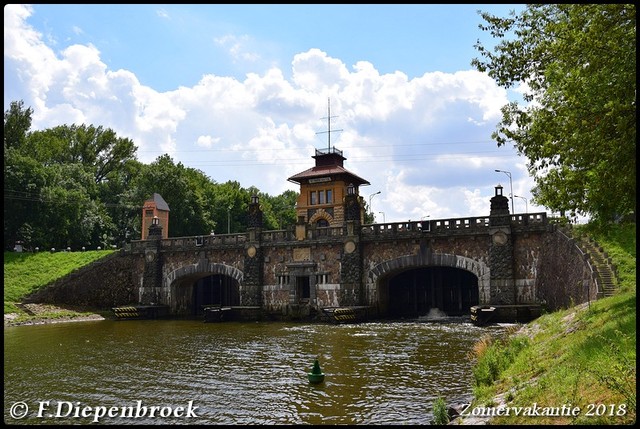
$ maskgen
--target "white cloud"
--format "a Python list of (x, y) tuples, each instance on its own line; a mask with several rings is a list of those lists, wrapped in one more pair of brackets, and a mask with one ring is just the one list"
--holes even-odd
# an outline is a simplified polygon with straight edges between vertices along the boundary
[(157, 16), (158, 16), (165, 19), (170, 19), (170, 16), (166, 9), (162, 8), (156, 11)]
[[(494, 168), (513, 171), (515, 195), (527, 195), (532, 184), (522, 159), (516, 157), (513, 148), (497, 148), (490, 135), (508, 96), (487, 75), (471, 70), (451, 74), (434, 71), (410, 80), (405, 73), (380, 74), (372, 63), (361, 60), (351, 67), (315, 47), (292, 57), (290, 81), (280, 68), (272, 67), (262, 74), (248, 73), (244, 81), (206, 73), (197, 84), (162, 93), (142, 84), (130, 70), (109, 70), (95, 45), (70, 45), (57, 55), (27, 23), (32, 8), (22, 5), (6, 5), (5, 10), (5, 109), (18, 98), (34, 109), (33, 128), (41, 129), (63, 124), (86, 123), (113, 129), (121, 137), (131, 138), (139, 147), (138, 158), (147, 163), (165, 153), (187, 166), (197, 168), (219, 183), (235, 180), (245, 187), (255, 186), (273, 196), (297, 187), (286, 178), (313, 166), (314, 148), (326, 148), (330, 136), (332, 144), (345, 152), (345, 167), (372, 184), (360, 190), (365, 199), (380, 189), (372, 204), (377, 220), (398, 221), (412, 219), (488, 215), (495, 185), (506, 178), (494, 172)], [(229, 36), (218, 41), (236, 55), (247, 57), (246, 38)], [(331, 103), (331, 134), (327, 134), (328, 99)]]
[(248, 48), (251, 44), (251, 39), (248, 35), (237, 36), (229, 34), (222, 37), (214, 38), (215, 43), (227, 50), (234, 62), (241, 61), (254, 62), (260, 60), (260, 55), (255, 52), (250, 52)]
[(201, 136), (197, 138), (196, 145), (202, 147), (207, 148), (211, 148), (217, 143), (220, 141), (220, 138), (216, 138), (206, 135), (208, 136)]

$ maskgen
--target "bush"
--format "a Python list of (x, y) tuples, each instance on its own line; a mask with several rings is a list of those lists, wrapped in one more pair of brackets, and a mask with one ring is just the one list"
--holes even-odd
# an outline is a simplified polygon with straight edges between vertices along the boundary
[(445, 401), (442, 397), (437, 397), (434, 402), (433, 407), (433, 421), (435, 425), (445, 425), (449, 423), (449, 418)]

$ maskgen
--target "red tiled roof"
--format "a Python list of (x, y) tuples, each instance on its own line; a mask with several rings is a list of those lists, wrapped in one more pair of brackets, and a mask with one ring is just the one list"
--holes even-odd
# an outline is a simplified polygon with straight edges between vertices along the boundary
[(335, 165), (331, 165), (327, 166), (316, 166), (294, 175), (288, 178), (288, 180), (299, 184), (306, 179), (314, 178), (324, 176), (337, 176), (342, 175), (348, 178), (346, 181), (350, 181), (354, 183), (354, 185), (369, 185), (370, 183), (366, 180), (350, 172), (341, 166)]

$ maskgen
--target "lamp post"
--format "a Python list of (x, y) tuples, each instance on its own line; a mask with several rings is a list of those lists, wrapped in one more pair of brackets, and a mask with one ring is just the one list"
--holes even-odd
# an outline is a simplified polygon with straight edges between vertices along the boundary
[(228, 234), (230, 234), (230, 212), (233, 206), (231, 205), (229, 205), (228, 208)]
[(379, 192), (374, 193), (369, 196), (369, 209), (372, 214), (373, 214), (373, 211), (371, 205), (371, 201), (374, 196), (381, 193), (381, 191), (377, 191)]
[(386, 223), (386, 220), (385, 213), (381, 211), (379, 213), (383, 215), (383, 223)]
[(528, 214), (528, 203), (527, 198), (520, 196), (514, 195), (515, 198), (520, 198), (524, 200), (525, 202), (525, 213)]
[(511, 194), (510, 192), (511, 205), (511, 209), (512, 215), (514, 212), (513, 194), (512, 179), (511, 172), (502, 170), (495, 169), (495, 172), (502, 172), (506, 174), (509, 178), (510, 182), (510, 188)]

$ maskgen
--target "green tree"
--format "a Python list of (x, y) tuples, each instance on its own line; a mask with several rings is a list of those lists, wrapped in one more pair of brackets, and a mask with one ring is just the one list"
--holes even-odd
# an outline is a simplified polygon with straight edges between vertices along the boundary
[(500, 41), (491, 52), (478, 41), (475, 46), (482, 57), (472, 59), (472, 65), (482, 72), (486, 72), (504, 89), (524, 83), (524, 105), (513, 101), (502, 108), (502, 119), (493, 135), (499, 147), (512, 141), (518, 151), (528, 159), (528, 169), (537, 184), (532, 191), (533, 201), (554, 211), (590, 215), (594, 221), (608, 221), (635, 211), (636, 201), (636, 27), (635, 4), (529, 4), (519, 16), (513, 12), (506, 18), (495, 17), (487, 13), (480, 13), (486, 24), (479, 27)]
[(23, 146), (27, 135), (31, 127), (32, 119), (33, 109), (24, 107), (24, 102), (22, 100), (11, 102), (9, 110), (4, 113), (4, 149), (13, 148), (19, 148)]
[(264, 214), (263, 221), (265, 230), (276, 230), (285, 229), (296, 224), (296, 216), (295, 205), (298, 197), (298, 193), (292, 190), (288, 190), (277, 196), (271, 196), (267, 194), (258, 194), (260, 197), (260, 204)]
[(31, 116), (34, 111), (30, 108), (24, 108), (24, 101), (15, 101), (10, 104), (10, 108), (4, 113), (3, 170), (4, 176), (4, 208), (3, 213), (4, 247), (7, 251), (13, 249), (16, 241), (22, 241), (26, 246), (30, 246), (35, 224), (37, 220), (37, 211), (40, 189), (44, 183), (44, 174), (42, 164), (28, 157), (21, 155), (21, 150), (25, 144), (32, 121)]
[(91, 248), (103, 247), (114, 244), (113, 235), (113, 227), (111, 219), (106, 212), (104, 204), (95, 198), (97, 185), (94, 181), (91, 173), (87, 172), (83, 165), (79, 163), (67, 163), (48, 166), (45, 170), (46, 183), (41, 190), (37, 227), (34, 233), (33, 240), (34, 244), (42, 248), (50, 248), (63, 249), (69, 247), (76, 251), (82, 247)]
[(135, 159), (136, 147), (132, 140), (125, 138), (119, 138), (112, 129), (105, 129), (101, 126), (84, 125), (63, 125), (41, 131), (34, 131), (29, 140), (29, 155), (44, 162), (71, 163), (80, 163), (90, 169), (97, 184), (106, 180), (111, 172), (117, 171), (128, 161)]
[(137, 181), (146, 167), (145, 165), (136, 160), (128, 160), (123, 162), (120, 168), (111, 172), (106, 176), (106, 180), (101, 183), (98, 189), (98, 198), (105, 206), (107, 212), (112, 220), (114, 228), (112, 232), (114, 243), (120, 245), (128, 241), (141, 239), (142, 205), (144, 198), (137, 193), (136, 185)]
[(235, 181), (229, 181), (216, 185), (216, 194), (211, 208), (213, 212), (213, 216), (216, 221), (217, 227), (216, 233), (236, 233), (246, 231), (248, 206), (250, 202), (251, 192), (241, 186), (239, 182)]
[(5, 249), (12, 249), (15, 241), (22, 240), (29, 247), (79, 248), (120, 244), (127, 231), (131, 229), (131, 212), (124, 212), (123, 207), (131, 206), (130, 189), (131, 179), (140, 172), (139, 164), (135, 159), (136, 148), (131, 140), (117, 137), (113, 130), (92, 126), (63, 125), (48, 129), (30, 132), (32, 109), (24, 107), (24, 102), (11, 102), (10, 109), (5, 112), (4, 133), (4, 241)]
[(4, 157), (4, 216), (3, 220), (4, 232), (4, 249), (12, 250), (16, 241), (21, 241), (28, 247), (34, 247), (32, 240), (34, 230), (38, 228), (41, 209), (41, 192), (46, 183), (46, 168), (39, 162), (31, 158), (21, 155), (17, 147), (5, 148)]

